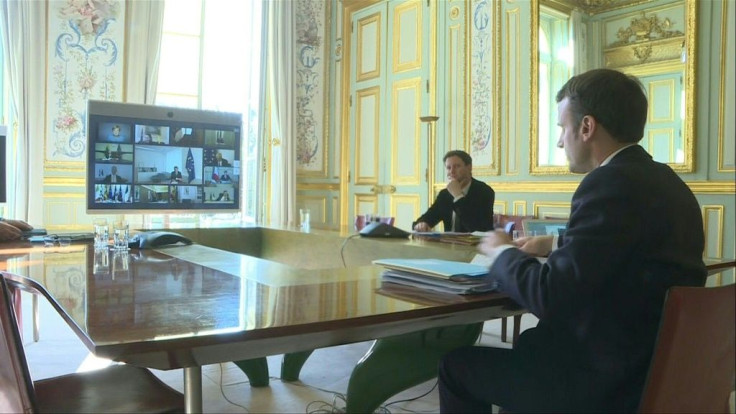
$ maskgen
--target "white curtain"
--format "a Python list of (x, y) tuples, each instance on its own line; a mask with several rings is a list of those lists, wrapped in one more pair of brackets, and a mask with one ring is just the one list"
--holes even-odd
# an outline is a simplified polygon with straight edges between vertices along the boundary
[(133, 103), (154, 104), (156, 94), (164, 12), (164, 0), (128, 1), (126, 7), (127, 36), (126, 43), (127, 52), (126, 79), (125, 101)]
[(271, 141), (270, 192), (270, 224), (292, 226), (296, 221), (296, 156), (295, 147), (296, 139), (295, 72), (295, 53), (294, 46), (296, 42), (294, 27), (293, 5), (291, 1), (268, 1), (267, 6), (267, 65), (271, 114), (271, 127), (273, 140)]
[(32, 1), (3, 0), (0, 20), (5, 58), (5, 69), (8, 74), (8, 86), (10, 101), (10, 116), (8, 128), (8, 137), (12, 144), (8, 167), (8, 217), (27, 221), (33, 225), (43, 222), (41, 196), (41, 191), (29, 192), (31, 188), (39, 189), (43, 186), (44, 132), (45, 84), (47, 31), (46, 26), (46, 8), (48, 2)]

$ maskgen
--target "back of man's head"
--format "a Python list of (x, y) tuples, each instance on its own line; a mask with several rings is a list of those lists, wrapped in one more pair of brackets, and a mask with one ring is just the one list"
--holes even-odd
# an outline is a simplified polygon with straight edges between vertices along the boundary
[(635, 77), (610, 69), (594, 69), (572, 77), (563, 86), (557, 94), (556, 99), (558, 103), (564, 99), (569, 97), (569, 107), (578, 125), (584, 116), (591, 115), (619, 142), (632, 143), (638, 142), (642, 138), (647, 116), (647, 101), (642, 84)]
[(460, 150), (451, 150), (446, 153), (443, 158), (443, 162), (444, 162), (449, 158), (455, 156), (461, 159), (465, 165), (472, 165), (472, 158), (469, 154), (464, 151)]

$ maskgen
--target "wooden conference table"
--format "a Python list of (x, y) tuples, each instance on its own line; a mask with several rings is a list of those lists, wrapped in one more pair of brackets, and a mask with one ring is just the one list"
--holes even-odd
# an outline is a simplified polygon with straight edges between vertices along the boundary
[(313, 349), (380, 338), (354, 372), (349, 385), (346, 409), (351, 412), (372, 411), (393, 394), (436, 375), (436, 365), (428, 364), (453, 347), (473, 343), (481, 331), (482, 321), (523, 312), (510, 299), (495, 293), (467, 297), (428, 295), (412, 290), (401, 291), (381, 285), (381, 267), (370, 265), (370, 260), (380, 257), (431, 257), (468, 261), (476, 251), (474, 247), (412, 240), (375, 240), (317, 231), (311, 234), (264, 228), (177, 230), (193, 239), (196, 244), (122, 253), (95, 250), (90, 243), (75, 243), (67, 247), (44, 247), (21, 242), (0, 245), (0, 268), (12, 285), (45, 296), (94, 355), (133, 365), (164, 370), (183, 368), (186, 408), (189, 413), (202, 411), (201, 366), (236, 360), (249, 376), (264, 377), (265, 356), (283, 354), (293, 356), (289, 376), (296, 380), (302, 364)]
[[(96, 250), (88, 243), (49, 248), (22, 242), (0, 244), (0, 269), (12, 285), (45, 296), (94, 355), (134, 365), (165, 370), (183, 368), (187, 412), (202, 412), (201, 366), (235, 360), (254, 383), (268, 384), (266, 356), (286, 353), (281, 378), (296, 381), (302, 364), (313, 349), (374, 339), (379, 339), (355, 368), (348, 385), (347, 412), (371, 412), (392, 395), (436, 375), (436, 361), (446, 350), (475, 342), (485, 320), (523, 313), (511, 300), (498, 293), (468, 296), (429, 294), (409, 288), (403, 290), (380, 284), (381, 268), (370, 264), (371, 259), (393, 257), (431, 257), (468, 262), (476, 252), (475, 247), (414, 240), (391, 240), (356, 238), (345, 234), (315, 231), (308, 233), (255, 227), (251, 228), (175, 230), (195, 240), (196, 244), (120, 253)], [(734, 260), (706, 260), (711, 274), (734, 266)]]

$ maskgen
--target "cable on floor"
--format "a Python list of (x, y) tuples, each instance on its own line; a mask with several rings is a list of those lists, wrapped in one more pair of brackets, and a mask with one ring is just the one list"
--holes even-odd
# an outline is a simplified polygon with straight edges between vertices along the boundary
[[(246, 413), (250, 413), (248, 408), (235, 402), (231, 400), (226, 396), (224, 391), (223, 376), (224, 366), (223, 368), (223, 363), (219, 363), (219, 386), (220, 392), (223, 397), (226, 401), (232, 405), (242, 408)], [(238, 384), (246, 384), (251, 381), (245, 381)]]
[[(390, 413), (388, 407), (395, 404), (406, 402), (410, 402), (415, 401), (424, 397), (430, 394), (438, 385), (438, 381), (435, 382), (431, 389), (424, 393), (416, 397), (405, 399), (394, 401), (386, 404), (380, 407), (384, 409)], [(416, 411), (410, 410), (404, 408), (400, 408), (407, 412), (417, 413), (421, 413), (420, 411)]]

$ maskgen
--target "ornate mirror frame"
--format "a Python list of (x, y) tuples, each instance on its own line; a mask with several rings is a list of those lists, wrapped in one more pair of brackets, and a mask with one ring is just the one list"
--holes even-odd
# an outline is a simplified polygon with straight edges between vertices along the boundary
[[(589, 15), (611, 10), (620, 10), (628, 7), (651, 3), (659, 7), (682, 4), (685, 10), (685, 24), (684, 43), (681, 47), (685, 59), (684, 66), (684, 111), (686, 115), (682, 122), (683, 144), (683, 161), (667, 163), (677, 172), (692, 172), (695, 168), (695, 157), (694, 144), (696, 127), (695, 94), (697, 58), (696, 51), (697, 39), (697, 0), (674, 0), (670, 2), (657, 2), (653, 0), (610, 0), (602, 2), (591, 2), (587, 0), (546, 0), (552, 3), (561, 4), (582, 9)], [(557, 175), (570, 174), (567, 165), (540, 165), (540, 155), (539, 116), (540, 112), (539, 67), (539, 47), (540, 3), (545, 0), (531, 0), (531, 64), (530, 76), (531, 80), (530, 99), (530, 174), (535, 175)], [(642, 72), (632, 66), (617, 69), (638, 76)], [(556, 145), (558, 137), (551, 135), (549, 145)], [(635, 54), (637, 45), (628, 45)], [(599, 48), (603, 50), (607, 46), (603, 45)]]

